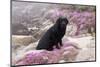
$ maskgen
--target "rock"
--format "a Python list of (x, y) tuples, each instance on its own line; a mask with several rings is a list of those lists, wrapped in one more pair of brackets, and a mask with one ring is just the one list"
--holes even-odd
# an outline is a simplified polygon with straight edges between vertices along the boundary
[[(88, 36), (84, 37), (74, 38), (68, 37), (68, 39), (69, 41), (74, 42), (78, 44), (77, 47), (82, 48), (87, 48), (87, 46), (91, 44), (92, 41), (94, 42), (95, 41), (90, 39), (94, 38), (91, 36)], [(92, 44), (95, 45), (94, 43)]]
[[(58, 60), (59, 56), (59, 55), (55, 54), (55, 52), (52, 52), (44, 50), (34, 50), (34, 51), (26, 53), (27, 54), (22, 57), (24, 58), (19, 59), (16, 63), (16, 65), (23, 65), (36, 64), (40, 64), (53, 63), (57, 63), (59, 59)], [(59, 54), (59, 53), (58, 52), (58, 54)]]
[[(23, 65), (36, 64), (41, 64), (54, 63), (58, 63), (62, 60), (66, 61), (64, 60), (70, 58), (71, 59), (75, 58), (74, 55), (75, 57), (78, 53), (78, 49), (74, 46), (70, 44), (75, 44), (73, 43), (69, 42), (71, 43), (67, 42), (69, 43), (64, 43), (64, 46), (60, 49), (56, 49), (56, 47), (53, 51), (41, 50), (33, 50), (29, 51), (24, 54), (22, 54), (24, 55), (15, 61), (17, 62), (14, 62), (16, 66), (17, 65)], [(68, 59), (67, 61), (69, 61)]]
[(29, 35), (30, 33), (30, 31), (28, 31), (28, 28), (22, 24), (20, 23), (12, 23), (11, 30), (12, 34), (15, 35)]
[(71, 46), (67, 48), (64, 48), (68, 51), (64, 51), (63, 56), (64, 57), (63, 60), (65, 60), (67, 62), (71, 62), (75, 61), (75, 59), (78, 53), (78, 50), (72, 46)]
[(93, 38), (91, 39), (89, 44), (87, 44), (87, 48), (95, 48), (96, 44), (95, 46), (95, 38)]
[(28, 45), (33, 42), (33, 37), (32, 36), (28, 36), (16, 35), (12, 35), (12, 45)]
[(75, 45), (80, 48), (79, 51), (79, 52), (75, 60), (76, 61), (91, 61), (95, 60), (95, 38), (91, 36), (87, 36), (87, 37), (76, 38), (72, 38), (68, 37), (68, 40), (74, 42), (78, 44), (79, 45)]
[(31, 50), (35, 50), (36, 46), (37, 46), (38, 42), (36, 42), (29, 44), (29, 45), (24, 48), (23, 47), (23, 52), (26, 52)]
[(65, 63), (67, 61), (63, 60), (60, 60), (59, 63)]
[[(62, 41), (63, 41), (63, 47), (62, 45), (61, 49), (54, 48), (54, 49), (53, 51), (41, 50), (35, 50), (35, 48), (38, 42), (33, 43), (29, 44), (26, 48), (25, 46), (24, 49), (20, 50), (22, 52), (18, 52), (18, 55), (14, 57), (13, 56), (13, 60), (11, 61), (15, 62), (12, 64), (18, 65), (22, 65), (37, 64), (42, 64), (53, 63), (57, 63), (70, 62), (85, 61), (91, 61), (95, 60), (95, 43), (94, 39), (96, 38), (93, 38), (90, 36), (86, 37), (78, 38), (64, 37)], [(18, 59), (14, 59), (15, 57)], [(21, 55), (23, 56), (20, 56)]]
[(94, 61), (95, 59), (95, 48), (84, 48), (80, 50), (79, 53), (76, 58), (76, 61)]
[(62, 57), (63, 55), (63, 60), (65, 60), (67, 62), (71, 62), (75, 61), (76, 57), (77, 56), (79, 52), (79, 48), (78, 48), (76, 43), (71, 42), (68, 42), (64, 43), (64, 45), (62, 51), (63, 49)]

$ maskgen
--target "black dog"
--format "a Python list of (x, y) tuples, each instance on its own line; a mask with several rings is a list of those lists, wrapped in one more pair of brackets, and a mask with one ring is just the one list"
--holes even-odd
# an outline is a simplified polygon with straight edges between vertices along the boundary
[(44, 35), (40, 40), (37, 47), (35, 48), (38, 50), (45, 49), (49, 51), (53, 50), (53, 46), (56, 46), (57, 49), (61, 49), (60, 48), (58, 44), (59, 43), (61, 47), (62, 45), (62, 39), (66, 31), (66, 26), (68, 23), (68, 22), (67, 18), (63, 17), (59, 17), (61, 18), (58, 18), (55, 24), (48, 30), (47, 31)]

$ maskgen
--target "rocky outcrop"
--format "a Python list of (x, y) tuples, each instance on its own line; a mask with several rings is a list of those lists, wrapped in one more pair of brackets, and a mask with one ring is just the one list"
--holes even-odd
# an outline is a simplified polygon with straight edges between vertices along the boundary
[(28, 45), (34, 41), (34, 40), (32, 36), (28, 36), (18, 35), (12, 35), (12, 45), (15, 45), (13, 44), (18, 45)]
[(12, 62), (16, 65), (25, 65), (36, 64), (40, 64), (55, 63), (60, 63), (61, 60), (67, 61), (66, 62), (71, 60), (75, 60), (76, 55), (77, 57), (78, 52), (78, 48), (73, 44), (76, 44), (71, 42), (67, 42), (65, 43), (64, 44), (64, 45), (60, 50), (55, 48), (53, 51), (39, 50), (35, 50), (29, 51), (24, 54), (23, 55), (23, 56), (14, 61)]

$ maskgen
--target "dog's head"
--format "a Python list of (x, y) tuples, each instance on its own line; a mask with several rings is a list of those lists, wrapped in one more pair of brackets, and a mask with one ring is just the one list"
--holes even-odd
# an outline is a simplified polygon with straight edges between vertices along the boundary
[(58, 26), (62, 27), (60, 28), (66, 27), (66, 26), (69, 22), (67, 18), (65, 17), (59, 17), (56, 22), (58, 25)]

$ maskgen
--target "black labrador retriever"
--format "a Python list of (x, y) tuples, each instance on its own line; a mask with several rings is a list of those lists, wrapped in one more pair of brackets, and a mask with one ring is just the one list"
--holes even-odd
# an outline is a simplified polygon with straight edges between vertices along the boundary
[[(54, 50), (53, 49), (53, 46), (56, 46), (57, 50), (58, 48), (59, 50), (62, 45), (63, 47), (62, 43), (62, 39), (66, 31), (66, 25), (69, 23), (66, 17), (59, 17), (54, 25), (48, 30), (47, 31), (40, 40), (36, 48), (38, 50), (44, 49), (50, 51)], [(61, 45), (58, 45), (59, 44)]]

